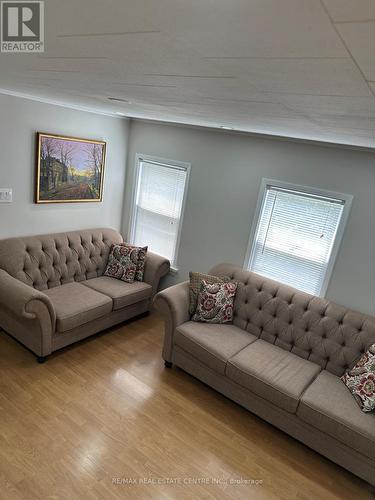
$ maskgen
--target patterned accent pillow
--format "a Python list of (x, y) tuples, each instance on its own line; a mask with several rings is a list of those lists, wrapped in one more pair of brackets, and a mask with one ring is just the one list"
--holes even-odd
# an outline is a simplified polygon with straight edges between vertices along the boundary
[(355, 366), (344, 374), (341, 379), (348, 388), (363, 411), (368, 412), (375, 410), (375, 344), (372, 344), (366, 352), (362, 356)]
[(189, 287), (189, 296), (190, 300), (189, 307), (189, 312), (191, 316), (196, 312), (198, 296), (199, 294), (202, 281), (205, 280), (208, 284), (228, 282), (230, 281), (230, 277), (220, 276), (215, 276), (207, 274), (196, 272), (190, 272), (189, 275), (190, 280)]
[(135, 280), (143, 282), (143, 278), (145, 265), (146, 257), (148, 249), (148, 246), (143, 247), (139, 247), (125, 243), (122, 243), (122, 245), (130, 247), (130, 248), (138, 250), (138, 259), (136, 271), (135, 276)]
[(148, 250), (148, 246), (144, 246), (146, 247), (139, 247), (139, 253), (137, 267), (136, 273), (135, 280), (140, 281), (142, 282), (143, 280), (145, 265), (147, 252)]
[(123, 244), (114, 244), (111, 248), (106, 269), (104, 275), (130, 283), (134, 283), (137, 267), (139, 251), (137, 248)]
[(238, 284), (232, 282), (220, 283), (216, 283), (210, 284), (203, 280), (200, 289), (196, 311), (192, 318), (193, 321), (211, 323), (228, 323), (233, 321), (233, 308), (234, 300)]

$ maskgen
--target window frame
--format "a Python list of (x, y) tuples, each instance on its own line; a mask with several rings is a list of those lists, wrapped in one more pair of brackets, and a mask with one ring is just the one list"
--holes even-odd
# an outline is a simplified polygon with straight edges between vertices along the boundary
[(329, 198), (343, 201), (343, 211), (339, 222), (330, 257), (327, 265), (325, 274), (319, 294), (317, 296), (324, 298), (326, 294), (332, 275), (335, 264), (340, 248), (352, 205), (353, 195), (345, 193), (341, 193), (314, 187), (296, 184), (267, 178), (263, 178), (261, 182), (255, 211), (252, 224), (246, 253), (243, 268), (254, 272), (251, 267), (255, 256), (256, 241), (255, 240), (261, 220), (261, 216), (266, 198), (267, 187), (285, 189), (308, 195)]
[(186, 173), (186, 177), (181, 208), (181, 213), (178, 228), (176, 241), (174, 249), (173, 261), (171, 261), (171, 272), (178, 273), (178, 269), (177, 265), (181, 239), (182, 227), (184, 219), (189, 182), (190, 179), (191, 163), (168, 159), (152, 155), (148, 155), (140, 153), (136, 153), (135, 158), (135, 167), (133, 175), (130, 217), (130, 221), (128, 233), (128, 239), (129, 243), (134, 244), (134, 240), (137, 215), (136, 205), (138, 192), (140, 185), (140, 165), (142, 161), (152, 163), (169, 168), (175, 168), (184, 170)]

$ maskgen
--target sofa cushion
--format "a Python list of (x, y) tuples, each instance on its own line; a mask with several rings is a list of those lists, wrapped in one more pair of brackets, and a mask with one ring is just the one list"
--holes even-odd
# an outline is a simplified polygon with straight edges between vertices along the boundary
[(197, 306), (198, 296), (201, 288), (201, 284), (203, 280), (209, 284), (217, 283), (221, 283), (230, 281), (229, 277), (222, 277), (214, 276), (197, 272), (189, 272), (189, 302), (189, 312), (191, 316), (196, 312)]
[(341, 379), (350, 391), (364, 413), (365, 412), (370, 412), (375, 410), (375, 343), (369, 347), (369, 348), (361, 357), (353, 368), (345, 373), (341, 378)]
[(113, 300), (113, 310), (117, 310), (140, 301), (149, 299), (152, 294), (152, 287), (148, 284), (143, 282), (135, 281), (132, 283), (127, 283), (123, 281), (104, 276), (82, 282), (80, 283), (109, 297)]
[(54, 306), (56, 313), (56, 328), (58, 332), (63, 332), (67, 331), (104, 316), (112, 311), (112, 299), (79, 283), (74, 282), (57, 287), (44, 291), (45, 294), (49, 296)]
[(146, 257), (148, 249), (148, 245), (144, 247), (139, 247), (138, 260), (136, 269), (135, 280), (138, 281), (143, 282), (144, 273), (145, 267)]
[(199, 323), (189, 321), (183, 324), (177, 328), (174, 337), (174, 343), (200, 361), (215, 371), (224, 374), (227, 360), (242, 349), (256, 340), (256, 337), (232, 325)]
[(340, 379), (327, 371), (322, 371), (316, 379), (308, 388), (301, 399), (297, 414), (302, 420), (350, 447), (372, 459), (375, 460), (375, 414), (362, 412), (355, 400)]
[(233, 319), (233, 303), (237, 287), (237, 283), (233, 283), (229, 282), (225, 283), (215, 283), (209, 284), (203, 279), (198, 297), (196, 311), (192, 318), (193, 321), (219, 324), (228, 323), (232, 323)]
[(129, 283), (134, 283), (137, 268), (139, 253), (139, 247), (134, 247), (123, 243), (121, 244), (116, 244), (112, 245), (109, 255), (106, 269), (103, 275), (122, 280)]
[(257, 340), (232, 357), (228, 362), (225, 374), (232, 380), (279, 407), (291, 413), (295, 413), (301, 396), (304, 391), (320, 372), (322, 367), (262, 340)]

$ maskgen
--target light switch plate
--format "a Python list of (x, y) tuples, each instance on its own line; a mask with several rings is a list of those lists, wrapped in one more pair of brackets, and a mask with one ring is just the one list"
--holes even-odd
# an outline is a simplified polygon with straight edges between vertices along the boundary
[(8, 203), (12, 202), (12, 189), (10, 188), (0, 188), (0, 203)]

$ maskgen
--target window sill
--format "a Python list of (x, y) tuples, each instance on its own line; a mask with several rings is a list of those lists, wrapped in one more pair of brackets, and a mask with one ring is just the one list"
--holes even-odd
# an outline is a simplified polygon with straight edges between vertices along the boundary
[(179, 271), (179, 269), (171, 266), (169, 272), (169, 274), (173, 275), (177, 275)]

